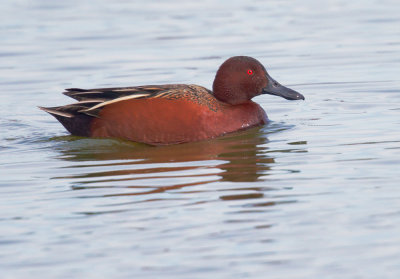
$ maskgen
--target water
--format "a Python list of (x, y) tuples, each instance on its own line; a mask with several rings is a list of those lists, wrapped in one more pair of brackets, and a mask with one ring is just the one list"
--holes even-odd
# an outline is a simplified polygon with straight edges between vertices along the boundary
[[(301, 5), (291, 1), (205, 1), (153, 1), (19, 1), (1, 2), (0, 55), (0, 268), (2, 278), (392, 278), (400, 277), (400, 27), (400, 5), (398, 1), (302, 1)], [(57, 121), (35, 107), (66, 104), (72, 101), (59, 93), (66, 87), (86, 88), (171, 83), (194, 83), (211, 88), (216, 69), (227, 58), (236, 55), (250, 55), (260, 60), (268, 69), (271, 76), (305, 95), (307, 101), (291, 102), (271, 96), (256, 97), (273, 121), (269, 125), (209, 141), (156, 148), (125, 141), (78, 138), (69, 136)]]

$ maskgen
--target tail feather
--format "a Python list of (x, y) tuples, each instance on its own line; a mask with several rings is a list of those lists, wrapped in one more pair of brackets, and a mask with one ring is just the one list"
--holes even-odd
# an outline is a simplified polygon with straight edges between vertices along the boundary
[(90, 129), (91, 123), (94, 117), (78, 112), (79, 108), (68, 106), (63, 106), (59, 107), (40, 107), (38, 108), (50, 114), (56, 118), (72, 135), (80, 136), (84, 136), (86, 137), (90, 136)]

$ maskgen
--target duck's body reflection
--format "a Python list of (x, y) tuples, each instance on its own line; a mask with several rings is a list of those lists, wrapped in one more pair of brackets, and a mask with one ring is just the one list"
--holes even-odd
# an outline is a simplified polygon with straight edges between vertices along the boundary
[(178, 145), (155, 147), (127, 142), (113, 140), (75, 139), (65, 142), (65, 137), (59, 146), (62, 159), (75, 162), (69, 167), (79, 169), (79, 173), (64, 177), (73, 180), (74, 189), (111, 188), (123, 188), (120, 194), (114, 192), (109, 195), (144, 195), (180, 189), (185, 187), (210, 183), (219, 181), (238, 182), (252, 182), (260, 180), (264, 176), (268, 175), (271, 166), (274, 162), (274, 158), (266, 154), (268, 140), (262, 127), (236, 133), (214, 140)]

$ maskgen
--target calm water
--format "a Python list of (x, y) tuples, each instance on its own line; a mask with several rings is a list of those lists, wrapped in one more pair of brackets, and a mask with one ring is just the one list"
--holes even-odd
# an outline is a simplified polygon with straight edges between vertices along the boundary
[[(400, 278), (400, 1), (302, 1), (300, 6), (291, 1), (208, 1), (204, 2), (156, 1), (8, 1), (0, 3), (0, 262), (1, 278)], [(261, 60), (275, 79), (304, 94), (307, 101), (291, 102), (271, 96), (256, 97), (273, 121), (267, 126), (204, 142), (156, 148), (124, 141), (91, 139), (71, 137), (54, 118), (37, 109), (37, 105), (54, 106), (73, 102), (59, 93), (65, 88), (142, 85), (156, 83), (193, 83), (210, 87), (216, 70), (225, 59), (235, 55), (249, 55)]]

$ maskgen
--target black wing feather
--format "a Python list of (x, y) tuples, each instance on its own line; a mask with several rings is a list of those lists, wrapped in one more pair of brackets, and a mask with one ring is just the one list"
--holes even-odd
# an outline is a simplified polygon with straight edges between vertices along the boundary
[(63, 94), (79, 101), (94, 100), (104, 101), (103, 102), (112, 100), (123, 97), (139, 94), (143, 94), (147, 95), (141, 98), (153, 97), (165, 91), (175, 87), (178, 85), (171, 85), (169, 86), (147, 86), (129, 87), (107, 88), (90, 89), (70, 88), (66, 90)]

